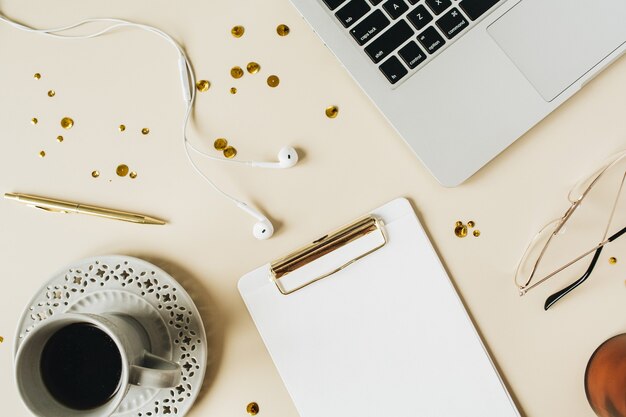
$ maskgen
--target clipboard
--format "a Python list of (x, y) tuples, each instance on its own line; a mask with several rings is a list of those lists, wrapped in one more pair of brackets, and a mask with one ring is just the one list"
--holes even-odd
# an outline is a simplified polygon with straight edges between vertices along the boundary
[(519, 414), (409, 202), (405, 199), (396, 199), (341, 229), (323, 236), (297, 251), (248, 273), (239, 280), (239, 290), (252, 317), (301, 417), (513, 417)]

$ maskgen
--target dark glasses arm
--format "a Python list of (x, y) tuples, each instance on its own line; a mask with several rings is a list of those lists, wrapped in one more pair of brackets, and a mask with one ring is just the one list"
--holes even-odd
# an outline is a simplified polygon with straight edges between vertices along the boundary
[[(545, 310), (547, 310), (563, 297), (572, 291), (579, 286), (588, 279), (592, 272), (595, 266), (604, 246), (600, 246), (596, 251), (590, 265), (584, 275), (579, 279), (573, 283), (561, 290), (553, 294), (547, 298), (544, 307)], [(625, 227), (607, 239), (608, 242), (612, 242), (626, 234), (626, 227)]]
[(568, 294), (587, 280), (591, 274), (603, 249), (603, 245), (596, 250), (593, 258), (590, 265), (586, 271), (583, 276), (573, 283), (548, 297), (545, 302), (544, 307), (546, 311), (562, 298)]

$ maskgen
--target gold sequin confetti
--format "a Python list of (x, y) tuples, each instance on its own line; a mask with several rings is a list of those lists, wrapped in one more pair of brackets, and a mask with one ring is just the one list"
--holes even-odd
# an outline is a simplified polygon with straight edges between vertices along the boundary
[(91, 176), (94, 178), (98, 178), (100, 176), (100, 172), (96, 170), (94, 170), (93, 172), (92, 170)]
[(4, 339), (1, 335), (0, 337), (0, 343), (3, 343), (4, 341)]
[(116, 174), (121, 177), (125, 177), (129, 172), (129, 168), (128, 166), (124, 164), (120, 164), (116, 169)]
[(481, 234), (480, 230), (474, 230), (473, 232), (473, 236), (475, 237), (479, 237)]
[(613, 257), (610, 257), (609, 260), (609, 264), (613, 265), (617, 263), (617, 258)]
[(454, 232), (456, 236), (460, 238), (464, 238), (467, 236), (468, 232), (467, 226), (463, 225), (457, 226), (456, 225)]
[(237, 88), (233, 87), (231, 88), (230, 89), (230, 93), (234, 95), (235, 94), (237, 93)]
[(467, 225), (470, 228), (474, 228), (475, 226), (475, 222), (473, 221), (469, 221)]
[(64, 137), (60, 135), (58, 137), (57, 135), (56, 141), (60, 143), (64, 141)]
[(237, 25), (232, 28), (231, 31), (232, 36), (236, 38), (239, 38), (243, 36), (245, 32), (245, 28), (243, 26)]
[(223, 154), (227, 159), (231, 159), (235, 157), (237, 153), (237, 151), (234, 147), (230, 146), (228, 146), (223, 150)]
[(247, 405), (246, 410), (248, 414), (253, 416), (258, 414), (259, 412), (259, 406), (256, 402), (252, 402)]
[(60, 123), (62, 128), (67, 129), (65, 130), (70, 129), (73, 127), (74, 123), (73, 119), (72, 119), (68, 117), (64, 117), (61, 121)]
[(126, 126), (124, 124), (120, 124), (118, 128), (119, 132), (124, 132), (126, 130)]
[(455, 225), (455, 227), (459, 227), (463, 225), (463, 222), (461, 221), (457, 221)]
[(33, 77), (33, 78), (37, 80), (41, 79), (41, 74), (39, 73), (35, 73)]
[(54, 97), (56, 94), (57, 93), (53, 90), (49, 90), (47, 94), (50, 97)]
[(241, 78), (244, 74), (244, 72), (242, 68), (238, 66), (234, 66), (230, 71), (231, 76), (236, 79), (237, 79)]
[(137, 173), (135, 171), (131, 171), (133, 172), (130, 172), (129, 176), (132, 180), (133, 179), (137, 178)]
[(226, 139), (222, 138), (219, 138), (214, 141), (214, 148), (219, 151), (223, 151), (228, 146), (228, 142)]
[(333, 105), (326, 108), (325, 113), (327, 117), (333, 119), (337, 117), (339, 112), (339, 108), (338, 107)]
[(277, 87), (279, 85), (280, 81), (279, 77), (275, 75), (270, 75), (267, 80), (268, 87), (269, 86), (273, 88)]
[(38, 119), (36, 118), (32, 118), (31, 120), (31, 124), (36, 125), (38, 124)]
[(39, 155), (42, 159), (43, 158), (46, 156), (46, 152), (43, 150), (42, 149), (39, 153)]
[(287, 25), (283, 24), (281, 24), (277, 26), (276, 30), (279, 36), (286, 36), (290, 33), (290, 29)]
[(205, 92), (209, 90), (211, 84), (210, 83), (208, 80), (199, 80), (198, 82), (197, 80), (196, 86), (197, 90), (201, 92)]
[(254, 62), (249, 62), (246, 67), (247, 71), (251, 74), (255, 74), (259, 72), (260, 70), (260, 66), (258, 63)]
[(148, 128), (143, 128), (141, 131), (142, 134), (144, 135), (148, 135), (150, 133), (150, 129)]

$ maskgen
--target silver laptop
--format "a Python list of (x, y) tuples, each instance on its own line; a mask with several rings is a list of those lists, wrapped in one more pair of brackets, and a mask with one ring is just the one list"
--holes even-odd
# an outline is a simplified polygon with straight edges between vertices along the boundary
[(561, 104), (626, 51), (626, 0), (291, 0), (304, 17), (437, 179), (446, 187), (460, 184)]

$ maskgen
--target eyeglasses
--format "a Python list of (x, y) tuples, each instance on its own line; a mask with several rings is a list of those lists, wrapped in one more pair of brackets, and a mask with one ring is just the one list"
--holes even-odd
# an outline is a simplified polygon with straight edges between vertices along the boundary
[[(586, 281), (592, 273), (605, 246), (626, 234), (626, 193), (622, 192), (626, 178), (626, 150), (616, 155), (590, 176), (579, 182), (567, 195), (571, 204), (563, 216), (550, 222), (539, 231), (531, 241), (520, 261), (515, 276), (515, 283), (519, 290), (521, 296), (555, 276), (566, 270), (573, 276), (580, 276), (577, 280), (551, 295), (545, 300), (544, 309), (546, 310)], [(597, 238), (595, 246), (591, 247), (589, 240)]]

